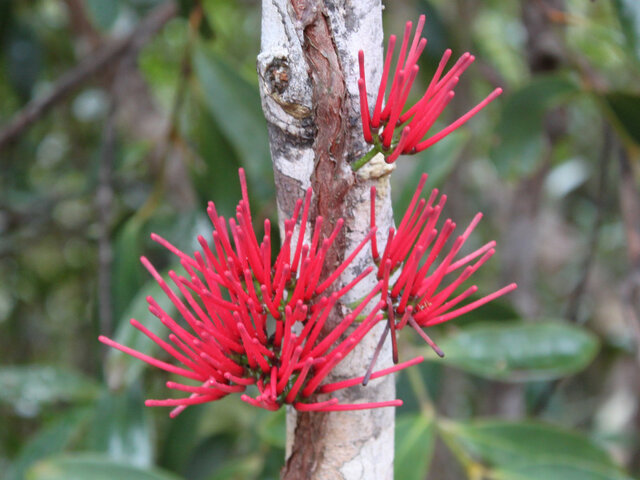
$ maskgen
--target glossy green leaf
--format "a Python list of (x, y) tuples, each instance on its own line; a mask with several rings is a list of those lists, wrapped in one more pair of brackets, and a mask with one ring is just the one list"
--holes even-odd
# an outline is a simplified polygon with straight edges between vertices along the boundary
[(59, 402), (81, 402), (90, 400), (96, 397), (100, 389), (93, 380), (77, 372), (59, 366), (31, 365), (0, 367), (0, 403), (10, 404), (18, 415), (25, 416), (32, 416), (37, 415), (42, 407)]
[(126, 390), (105, 392), (98, 402), (92, 428), (89, 434), (91, 450), (102, 452), (106, 453), (113, 461), (129, 464), (139, 467), (147, 467), (153, 464), (152, 428), (148, 413), (140, 387), (134, 384)]
[(442, 422), (442, 432), (448, 442), (452, 442), (473, 458), (489, 466), (504, 468), (518, 468), (529, 465), (557, 462), (573, 463), (578, 464), (587, 462), (608, 469), (615, 468), (614, 464), (606, 452), (587, 437), (577, 432), (534, 421), (516, 422), (486, 420), (467, 423)]
[(640, 145), (640, 95), (620, 92), (615, 92), (605, 96), (605, 99), (612, 112), (615, 117), (617, 125), (622, 128), (625, 132), (636, 144)]
[(621, 25), (626, 42), (630, 52), (635, 55), (638, 60), (640, 60), (640, 3), (636, 0), (614, 0), (613, 5)]
[(23, 447), (17, 457), (12, 463), (6, 475), (6, 480), (23, 480), (26, 472), (34, 463), (50, 455), (62, 452), (78, 436), (80, 431), (85, 427), (93, 410), (87, 407), (82, 407), (60, 414), (49, 424), (40, 429)]
[(215, 53), (200, 47), (195, 52), (193, 60), (196, 76), (199, 81), (205, 103), (221, 129), (238, 154), (242, 165), (246, 170), (253, 194), (262, 200), (271, 198), (273, 191), (273, 177), (266, 124), (261, 108), (261, 103), (257, 86), (250, 83)]
[(597, 353), (599, 345), (596, 337), (584, 329), (573, 325), (551, 321), (531, 321), (527, 322), (511, 322), (503, 324), (477, 324), (459, 331), (439, 342), (440, 347), (445, 353), (445, 357), (441, 361), (470, 373), (486, 378), (514, 382), (556, 379), (579, 372), (591, 362)]
[(433, 453), (435, 438), (435, 430), (433, 417), (418, 413), (399, 415), (396, 420), (395, 435), (395, 449), (394, 472), (395, 478), (407, 480), (422, 480), (426, 478)]
[(491, 157), (500, 173), (504, 176), (513, 178), (532, 173), (537, 167), (544, 153), (543, 127), (544, 116), (548, 110), (566, 100), (568, 96), (578, 91), (576, 84), (569, 79), (561, 76), (552, 75), (544, 77), (539, 77), (520, 89), (508, 95), (503, 101), (503, 105), (499, 123), (496, 129), (498, 140), (491, 152)]
[(27, 474), (27, 480), (114, 480), (118, 479), (135, 480), (179, 480), (178, 476), (156, 469), (142, 469), (129, 465), (116, 462), (94, 454), (77, 454), (54, 457), (37, 463)]
[(496, 471), (492, 477), (498, 480), (633, 480), (631, 477), (614, 468), (608, 468), (598, 465), (591, 464), (588, 459), (582, 459), (571, 462), (564, 462), (560, 461), (548, 462), (544, 462)]

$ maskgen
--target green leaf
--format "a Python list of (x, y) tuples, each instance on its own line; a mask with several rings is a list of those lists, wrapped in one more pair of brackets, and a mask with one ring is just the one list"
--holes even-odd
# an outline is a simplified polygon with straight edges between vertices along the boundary
[(203, 205), (215, 195), (216, 208), (221, 215), (234, 215), (236, 206), (241, 194), (237, 171), (240, 164), (237, 154), (223, 133), (206, 106), (198, 99), (194, 99), (191, 106), (195, 118), (187, 134), (198, 156), (198, 161), (190, 162), (190, 171), (193, 184)]
[(204, 405), (195, 405), (191, 406), (185, 410), (177, 417), (168, 422), (166, 433), (163, 435), (165, 439), (160, 446), (161, 449), (158, 456), (158, 465), (172, 471), (177, 471), (182, 472), (185, 466), (192, 454), (193, 450), (199, 439), (199, 432), (201, 431), (203, 412), (211, 406), (206, 404)]
[(18, 415), (31, 416), (38, 414), (41, 408), (47, 405), (59, 402), (83, 402), (95, 398), (100, 390), (98, 385), (91, 379), (71, 370), (59, 367), (29, 364), (31, 365), (0, 367), (0, 403), (6, 403), (13, 407)]
[(20, 451), (19, 455), (13, 462), (7, 473), (6, 480), (23, 480), (26, 472), (29, 467), (37, 461), (53, 454), (62, 452), (78, 435), (84, 427), (89, 419), (92, 409), (85, 407), (81, 407), (58, 415), (54, 421), (46, 425), (31, 438), (29, 440)]
[(566, 100), (568, 96), (578, 91), (576, 84), (568, 78), (557, 75), (550, 75), (537, 78), (522, 88), (508, 95), (503, 104), (500, 121), (496, 130), (498, 141), (491, 152), (491, 157), (500, 173), (504, 176), (514, 178), (530, 174), (536, 169), (544, 153), (543, 126), (543, 120), (546, 112)]
[[(138, 292), (133, 299), (113, 337), (114, 341), (148, 355), (152, 355), (157, 350), (157, 345), (141, 332), (129, 323), (129, 318), (134, 318), (154, 333), (162, 337), (166, 336), (166, 329), (159, 320), (148, 311), (147, 297), (151, 295), (169, 315), (175, 314), (175, 308), (159, 286), (154, 280), (150, 280)], [(118, 389), (131, 384), (136, 381), (140, 374), (147, 364), (140, 360), (122, 352), (114, 348), (110, 348), (106, 364), (106, 374), (109, 386), (113, 389)]]
[(140, 387), (135, 383), (126, 390), (117, 392), (109, 391), (104, 393), (97, 405), (96, 414), (89, 436), (91, 450), (105, 452), (112, 460), (140, 467), (147, 467), (153, 464), (153, 445), (151, 437), (152, 429)]
[(40, 462), (27, 472), (27, 480), (114, 480), (118, 479), (135, 480), (178, 480), (179, 478), (173, 474), (155, 469), (141, 469), (126, 464), (118, 463), (103, 457), (93, 454), (76, 454), (54, 457)]
[(490, 466), (502, 468), (510, 468), (553, 461), (576, 462), (588, 462), (608, 468), (615, 467), (614, 463), (606, 452), (587, 437), (577, 432), (535, 421), (513, 422), (497, 420), (483, 420), (466, 423), (443, 421), (439, 424), (447, 441), (453, 441), (457, 447), (462, 449), (470, 456)]
[(396, 420), (395, 437), (395, 449), (394, 472), (395, 478), (406, 480), (423, 480), (427, 475), (434, 448), (435, 432), (433, 417), (418, 413), (399, 415)]
[(286, 410), (283, 408), (276, 412), (269, 414), (266, 419), (259, 423), (260, 426), (258, 432), (261, 440), (266, 443), (283, 449), (285, 448), (286, 428)]
[(118, 16), (118, 12), (120, 8), (120, 0), (87, 0), (86, 5), (91, 16), (95, 23), (102, 29), (106, 30), (112, 27)]
[(511, 322), (505, 324), (477, 324), (461, 330), (439, 342), (439, 346), (445, 353), (445, 357), (441, 361), (470, 373), (486, 378), (512, 382), (555, 379), (576, 373), (586, 367), (593, 359), (598, 351), (599, 345), (596, 337), (580, 327), (555, 321)]
[(27, 101), (31, 98), (34, 88), (43, 68), (44, 47), (40, 41), (35, 31), (26, 23), (16, 23), (11, 28), (8, 35), (3, 39), (6, 61), (3, 65), (3, 69), (7, 79), (13, 88), (23, 101)]
[(129, 320), (121, 317), (145, 280), (144, 271), (139, 259), (142, 252), (142, 223), (134, 216), (126, 222), (116, 234), (114, 245), (113, 278), (113, 309), (114, 317), (120, 320), (117, 326)]
[(415, 155), (411, 161), (414, 165), (413, 170), (409, 176), (397, 175), (391, 175), (392, 192), (396, 192), (398, 197), (394, 196), (394, 210), (401, 212), (406, 210), (414, 193), (417, 181), (424, 172), (428, 173), (427, 190), (440, 187), (455, 165), (458, 157), (469, 139), (469, 132), (465, 130), (459, 130), (449, 135), (446, 139)]
[(588, 459), (580, 459), (570, 463), (559, 461), (539, 463), (493, 472), (492, 478), (502, 480), (633, 480), (632, 478), (616, 469), (590, 464)]
[(640, 3), (636, 0), (614, 0), (613, 4), (622, 28), (629, 51), (636, 56), (637, 59), (640, 60)]
[(617, 123), (636, 144), (640, 145), (640, 95), (630, 93), (618, 92), (614, 92), (605, 96), (605, 100), (610, 108), (616, 119)]
[(208, 480), (236, 480), (250, 478), (256, 478), (263, 466), (263, 459), (261, 455), (257, 454), (243, 456), (241, 460), (237, 459), (231, 459), (225, 462), (211, 475), (205, 478)]
[(261, 199), (271, 199), (273, 192), (273, 177), (267, 131), (257, 86), (250, 83), (216, 54), (200, 46), (195, 52), (193, 60), (196, 76), (200, 83), (205, 103), (222, 131), (236, 151), (251, 183), (252, 194)]

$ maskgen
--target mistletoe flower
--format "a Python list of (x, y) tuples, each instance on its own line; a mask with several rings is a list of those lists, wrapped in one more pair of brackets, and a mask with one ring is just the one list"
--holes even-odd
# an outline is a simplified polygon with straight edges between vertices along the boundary
[[(478, 288), (475, 284), (458, 293), (458, 289), (485, 263), (494, 255), (496, 243), (492, 241), (459, 259), (459, 253), (483, 215), (478, 213), (467, 228), (454, 240), (450, 248), (445, 247), (452, 237), (457, 225), (448, 218), (438, 232), (436, 227), (446, 200), (446, 195), (438, 196), (438, 190), (433, 190), (427, 200), (420, 197), (428, 175), (423, 174), (409, 206), (397, 228), (390, 228), (386, 245), (381, 257), (378, 248), (376, 238), (372, 238), (372, 255), (378, 267), (377, 276), (382, 283), (382, 300), (387, 307), (388, 325), (381, 343), (389, 330), (392, 334), (392, 341), (395, 340), (394, 330), (401, 330), (409, 323), (441, 357), (442, 352), (422, 329), (440, 324), (469, 312), (515, 289), (515, 282), (492, 293), (463, 305), (464, 301), (477, 292)], [(376, 189), (371, 187), (371, 227), (375, 226), (375, 203)], [(397, 361), (397, 351), (394, 347), (394, 361)]]
[(476, 58), (468, 53), (463, 54), (447, 73), (443, 73), (452, 53), (450, 49), (446, 50), (423, 96), (412, 106), (404, 111), (408, 96), (419, 69), (417, 62), (428, 41), (421, 37), (426, 17), (422, 15), (419, 19), (410, 48), (409, 43), (413, 23), (407, 21), (399, 54), (391, 81), (386, 103), (385, 99), (396, 41), (396, 35), (390, 35), (381, 80), (372, 114), (369, 109), (365, 76), (364, 53), (361, 49), (358, 56), (360, 77), (358, 81), (362, 124), (365, 141), (373, 145), (373, 149), (353, 165), (354, 170), (358, 169), (377, 153), (382, 152), (387, 163), (392, 163), (402, 154), (412, 154), (425, 150), (464, 124), (501, 93), (501, 89), (497, 88), (475, 107), (439, 132), (424, 138), (447, 105), (455, 95), (454, 90), (460, 76)]
[[(342, 340), (341, 336), (379, 295), (383, 286), (381, 281), (354, 311), (347, 315), (325, 336), (321, 336), (326, 321), (341, 297), (374, 270), (372, 266), (340, 290), (330, 288), (361, 250), (375, 235), (374, 228), (344, 261), (326, 278), (322, 278), (325, 259), (344, 223), (340, 220), (328, 238), (321, 238), (323, 217), (316, 217), (311, 243), (304, 242), (311, 201), (311, 189), (296, 203), (292, 217), (284, 222), (284, 241), (273, 263), (270, 220), (264, 222), (264, 235), (260, 243), (253, 227), (244, 172), (240, 169), (242, 199), (237, 206), (235, 220), (219, 216), (213, 203), (209, 203), (207, 211), (213, 226), (211, 238), (197, 237), (202, 250), (190, 256), (155, 234), (151, 237), (177, 256), (184, 271), (183, 276), (171, 270), (168, 275), (174, 286), (170, 286), (147, 259), (142, 257), (141, 261), (169, 298), (181, 318), (175, 319), (152, 298), (148, 296), (149, 309), (170, 332), (166, 341), (133, 318), (130, 324), (149, 338), (179, 365), (163, 361), (101, 336), (100, 341), (163, 370), (184, 378), (185, 382), (167, 381), (167, 388), (188, 393), (188, 397), (146, 401), (147, 406), (173, 406), (172, 417), (188, 406), (217, 400), (233, 393), (240, 393), (242, 401), (272, 411), (287, 403), (299, 410), (348, 410), (402, 405), (400, 400), (354, 404), (339, 404), (337, 399), (315, 401), (315, 394), (327, 393), (359, 383), (361, 378), (333, 384), (323, 383), (333, 368), (342, 361), (368, 332), (382, 319), (379, 300), (362, 321)], [(379, 372), (373, 376), (383, 376), (422, 361), (422, 356)], [(258, 389), (255, 397), (243, 392), (252, 388)], [(292, 240), (299, 221), (297, 240)]]

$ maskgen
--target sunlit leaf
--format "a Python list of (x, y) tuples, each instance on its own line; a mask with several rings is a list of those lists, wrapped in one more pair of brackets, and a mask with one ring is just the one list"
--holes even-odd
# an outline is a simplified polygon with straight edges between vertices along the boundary
[(516, 382), (559, 378), (579, 372), (591, 362), (597, 353), (599, 344), (596, 337), (582, 328), (564, 323), (549, 321), (531, 321), (503, 323), (477, 324), (461, 330), (438, 342), (445, 355), (443, 362), (468, 372), (485, 378)]

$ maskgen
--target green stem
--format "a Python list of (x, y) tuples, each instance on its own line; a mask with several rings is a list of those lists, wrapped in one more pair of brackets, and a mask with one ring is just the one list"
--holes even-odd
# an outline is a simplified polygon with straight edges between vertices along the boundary
[(355, 161), (351, 164), (352, 169), (354, 172), (358, 170), (372, 159), (376, 154), (380, 152), (379, 147), (378, 149), (375, 145), (372, 149), (359, 159)]

